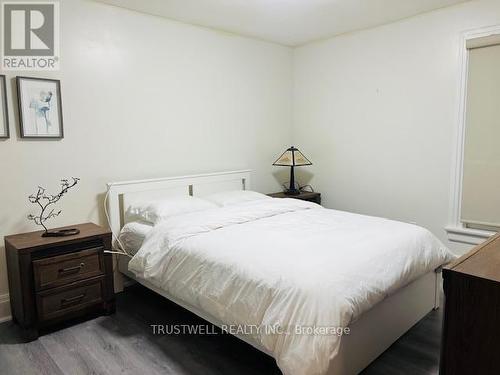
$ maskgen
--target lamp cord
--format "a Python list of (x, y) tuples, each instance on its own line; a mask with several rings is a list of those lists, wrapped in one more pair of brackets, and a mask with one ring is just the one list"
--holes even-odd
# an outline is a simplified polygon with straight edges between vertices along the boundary
[[(297, 187), (298, 190), (302, 192), (314, 192), (314, 191), (313, 187), (310, 184), (302, 185), (302, 187), (298, 181), (295, 181), (295, 186), (293, 187)], [(287, 184), (282, 184), (282, 188), (284, 191), (288, 190)]]
[(111, 231), (112, 237), (116, 242), (115, 243), (119, 245), (115, 248), (113, 248), (113, 243), (112, 245), (112, 249), (110, 250), (106, 250), (103, 252), (114, 254), (122, 255), (127, 256), (130, 258), (134, 257), (126, 251), (118, 236), (114, 233), (113, 228), (111, 228), (110, 221), (109, 213), (108, 212), (107, 203), (110, 191), (109, 185), (104, 199), (104, 212), (107, 220), (108, 226), (109, 227)]

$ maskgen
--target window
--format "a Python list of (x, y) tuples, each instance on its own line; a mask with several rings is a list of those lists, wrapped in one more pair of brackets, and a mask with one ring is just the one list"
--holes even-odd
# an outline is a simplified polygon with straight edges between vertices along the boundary
[[(495, 45), (480, 45), (469, 49), (469, 54), (465, 133), (465, 141), (463, 171), (462, 201), (461, 220), (467, 227), (485, 229), (500, 228), (500, 43)], [(476, 40), (474, 45), (479, 44)]]
[(461, 119), (457, 147), (456, 176), (453, 187), (454, 199), (452, 210), (452, 224), (447, 229), (450, 240), (475, 244), (481, 242), (492, 234), (500, 230), (500, 27), (465, 35), (464, 42), (462, 80), (462, 98)]

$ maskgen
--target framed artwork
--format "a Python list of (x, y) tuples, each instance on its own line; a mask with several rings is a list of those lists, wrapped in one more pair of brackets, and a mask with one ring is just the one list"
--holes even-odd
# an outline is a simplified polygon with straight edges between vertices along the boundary
[(62, 100), (61, 96), (60, 81), (58, 80), (27, 77), (17, 77), (17, 86), (20, 122), (20, 133), (22, 138), (52, 138), (59, 139), (63, 138)]
[(6, 79), (5, 75), (0, 75), (0, 139), (4, 139), (9, 138), (9, 129), (8, 108), (7, 104), (6, 85)]

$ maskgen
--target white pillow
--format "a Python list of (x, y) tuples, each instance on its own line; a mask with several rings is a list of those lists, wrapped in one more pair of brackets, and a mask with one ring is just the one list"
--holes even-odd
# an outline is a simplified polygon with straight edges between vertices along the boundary
[(151, 231), (153, 227), (152, 223), (148, 222), (137, 221), (133, 221), (126, 224), (122, 229), (118, 237), (120, 244), (124, 246), (125, 250), (130, 254), (134, 255), (140, 248), (147, 234)]
[(253, 191), (237, 190), (235, 191), (228, 191), (217, 193), (212, 194), (204, 197), (205, 200), (212, 202), (219, 206), (228, 206), (246, 202), (264, 199), (273, 199), (269, 196)]
[(189, 196), (183, 196), (156, 201), (145, 202), (131, 205), (127, 210), (125, 214), (126, 222), (143, 220), (155, 224), (161, 220), (173, 216), (198, 211), (219, 207), (216, 204), (200, 198)]

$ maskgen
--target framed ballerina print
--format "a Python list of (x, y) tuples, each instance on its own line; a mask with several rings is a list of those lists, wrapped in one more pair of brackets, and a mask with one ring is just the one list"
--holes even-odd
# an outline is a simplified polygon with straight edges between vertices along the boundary
[(20, 133), (22, 138), (52, 138), (59, 139), (63, 138), (63, 127), (62, 102), (60, 84), (59, 80), (35, 78), (29, 77), (17, 77), (17, 86), (20, 122)]

